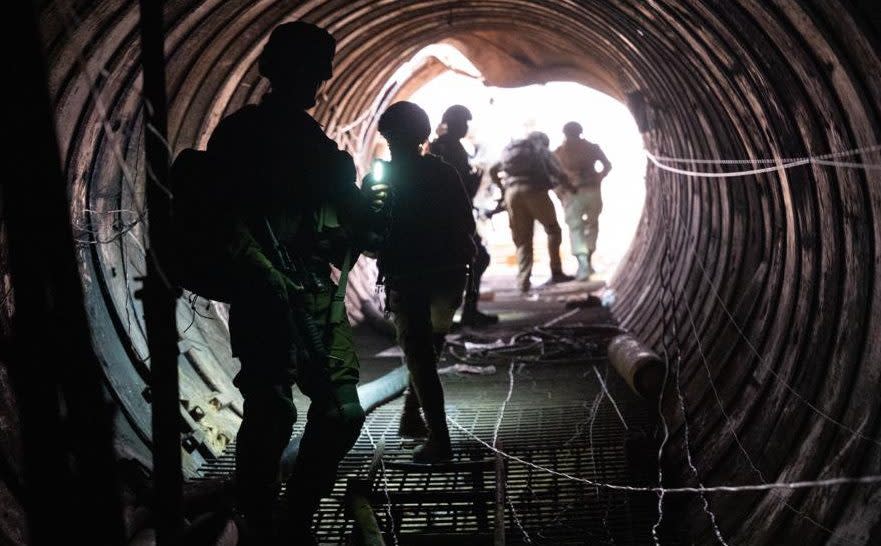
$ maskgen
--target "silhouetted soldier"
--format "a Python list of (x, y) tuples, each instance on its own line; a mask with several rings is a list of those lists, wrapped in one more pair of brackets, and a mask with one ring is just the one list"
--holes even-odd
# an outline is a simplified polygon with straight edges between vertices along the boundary
[[(359, 366), (342, 302), (333, 303), (336, 288), (330, 278), (330, 261), (345, 269), (344, 255), (352, 234), (365, 231), (372, 211), (356, 185), (353, 159), (325, 135), (320, 126), (305, 110), (314, 106), (316, 94), (322, 82), (331, 78), (335, 41), (327, 31), (302, 21), (282, 24), (273, 31), (259, 59), (260, 74), (270, 80), (271, 90), (258, 105), (248, 105), (222, 121), (211, 137), (207, 150), (218, 170), (219, 182), (228, 184), (234, 213), (242, 217), (236, 247), (241, 278), (230, 307), (230, 329), (233, 351), (243, 366), (234, 381), (244, 396), (244, 414), (236, 445), (236, 481), (239, 505), (257, 544), (268, 541), (277, 494), (280, 457), (289, 440), (297, 414), (290, 391), (294, 380), (311, 402), (292, 477), (288, 481), (286, 494), (291, 508), (283, 535), (293, 544), (314, 544), (309, 528), (320, 498), (331, 492), (338, 464), (359, 436), (364, 417), (357, 393)], [(303, 329), (303, 324), (318, 325), (329, 358), (325, 358)]]
[[(444, 112), (441, 125), (446, 129), (430, 144), (429, 153), (439, 156), (456, 169), (473, 206), (473, 201), (480, 187), (483, 174), (483, 170), (471, 168), (469, 157), (461, 142), (468, 132), (468, 123), (472, 118), (471, 112), (463, 105), (453, 105)], [(473, 326), (482, 326), (498, 322), (498, 316), (480, 312), (477, 308), (480, 292), (480, 284), (482, 276), (490, 264), (490, 256), (479, 235), (475, 234), (474, 241), (477, 251), (474, 261), (471, 265), (461, 320), (462, 324)]]
[[(590, 260), (596, 248), (598, 232), (598, 218), (602, 210), (601, 182), (608, 174), (611, 168), (611, 164), (599, 146), (582, 138), (582, 126), (576, 122), (567, 122), (562, 129), (567, 139), (554, 152), (568, 175), (571, 183), (578, 189), (574, 194), (561, 189), (557, 192), (564, 207), (567, 223), (570, 233), (571, 253), (577, 257), (579, 266), (576, 276), (576, 280), (587, 280), (594, 271)], [(601, 163), (602, 169), (597, 171), (596, 162)]]
[[(389, 188), (384, 209), (391, 219), (390, 229), (378, 255), (379, 270), (387, 288), (388, 308), (393, 312), (399, 343), (404, 352), (411, 377), (411, 389), (406, 393), (400, 427), (402, 437), (428, 437), (427, 442), (414, 453), (414, 461), (428, 463), (448, 459), (452, 454), (445, 414), (443, 389), (437, 373), (437, 361), (456, 310), (462, 302), (467, 268), (474, 258), (474, 222), (471, 206), (456, 170), (436, 156), (421, 154), (421, 147), (430, 133), (429, 118), (421, 108), (410, 102), (399, 102), (389, 107), (380, 118), (379, 130), (388, 142), (392, 157), (391, 162), (376, 162), (372, 173), (365, 178), (362, 190), (374, 200), (384, 185)], [(424, 422), (419, 413), (420, 404), (426, 417)]]
[(559, 185), (570, 191), (575, 191), (559, 163), (548, 148), (549, 142), (547, 135), (541, 132), (531, 132), (526, 139), (514, 141), (505, 148), (501, 161), (491, 167), (490, 174), (494, 182), (503, 188), (513, 240), (517, 250), (518, 266), (518, 287), (521, 292), (527, 292), (531, 286), (530, 280), (533, 263), (533, 237), (535, 220), (542, 224), (547, 235), (551, 274), (548, 284), (569, 281), (574, 278), (563, 273), (560, 252), (562, 235), (553, 204), (548, 194), (549, 190)]

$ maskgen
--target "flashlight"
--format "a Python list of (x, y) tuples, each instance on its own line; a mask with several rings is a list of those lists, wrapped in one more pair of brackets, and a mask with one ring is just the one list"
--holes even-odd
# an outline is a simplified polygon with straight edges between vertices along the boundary
[(381, 160), (377, 160), (372, 164), (371, 173), (372, 182), (369, 188), (371, 196), (371, 203), (374, 210), (379, 210), (383, 208), (387, 199), (389, 186), (383, 180), (386, 175), (386, 164)]
[(374, 183), (381, 183), (385, 175), (385, 167), (383, 161), (379, 160), (375, 160), (372, 166), (372, 176)]

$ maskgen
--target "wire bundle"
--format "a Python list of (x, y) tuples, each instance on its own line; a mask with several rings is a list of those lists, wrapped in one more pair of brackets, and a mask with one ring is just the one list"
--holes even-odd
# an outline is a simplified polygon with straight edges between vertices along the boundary
[[(448, 341), (446, 352), (459, 362), (479, 367), (502, 364), (513, 361), (548, 364), (583, 363), (605, 359), (606, 347), (610, 338), (622, 332), (616, 325), (587, 325), (579, 323), (571, 323), (564, 326), (539, 326), (514, 334), (504, 343), (486, 343), (486, 339), (467, 339), (463, 337), (457, 340)], [(476, 347), (468, 345), (472, 342), (477, 343)]]

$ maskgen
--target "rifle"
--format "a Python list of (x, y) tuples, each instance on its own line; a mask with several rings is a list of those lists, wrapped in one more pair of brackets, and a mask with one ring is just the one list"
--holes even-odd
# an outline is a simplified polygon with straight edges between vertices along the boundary
[(499, 189), (500, 193), (499, 197), (497, 198), (495, 207), (491, 209), (477, 209), (480, 216), (487, 219), (491, 219), (495, 215), (506, 210), (507, 210), (505, 200), (505, 186), (498, 177), (498, 171), (493, 169), (490, 170), (490, 175), (492, 179), (492, 183)]
[(486, 219), (491, 219), (495, 215), (506, 210), (507, 210), (503, 195), (496, 200), (496, 206), (491, 209), (481, 209), (477, 208), (478, 214), (482, 217)]
[[(295, 262), (289, 254), (286, 247), (279, 242), (267, 217), (264, 224), (275, 254), (276, 267), (293, 282), (295, 289), (290, 295), (293, 323), (292, 334), (293, 342), (299, 350), (303, 352), (306, 360), (316, 364), (321, 363), (317, 376), (322, 382), (331, 383), (330, 375), (325, 363), (330, 359), (340, 359), (330, 354), (326, 344), (326, 338), (331, 329), (329, 327), (340, 320), (341, 310), (344, 311), (344, 301), (346, 280), (351, 259), (351, 251), (347, 250), (342, 267), (339, 287), (330, 308), (330, 316), (326, 325), (327, 329), (323, 331), (313, 316), (305, 308), (305, 293), (310, 289), (317, 292), (323, 288), (324, 283), (313, 274), (299, 259)], [(297, 358), (298, 380), (302, 379), (300, 367), (302, 359)]]

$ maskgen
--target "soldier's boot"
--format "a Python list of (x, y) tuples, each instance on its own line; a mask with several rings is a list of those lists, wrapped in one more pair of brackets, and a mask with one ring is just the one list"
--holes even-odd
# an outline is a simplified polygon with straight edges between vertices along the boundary
[(443, 424), (439, 423), (435, 423), (429, 426), (430, 433), (427, 441), (423, 444), (417, 447), (414, 451), (413, 459), (415, 463), (430, 464), (451, 460), (453, 455), (449, 433), (445, 420)]
[[(417, 383), (420, 387), (419, 395), (429, 432), (427, 441), (415, 450), (413, 458), (414, 462), (428, 464), (452, 459), (452, 448), (446, 418), (443, 390), (437, 372), (428, 374)], [(435, 334), (436, 341), (439, 334)]]
[(470, 307), (466, 302), (466, 305), (463, 309), (461, 323), (466, 326), (479, 327), (487, 326), (495, 324), (499, 322), (499, 318), (498, 315), (484, 313), (476, 309), (476, 305)]
[(398, 433), (401, 438), (427, 438), (429, 433), (428, 428), (421, 414), (419, 400), (412, 385), (404, 392), (404, 402), (399, 424)]
[(476, 282), (469, 278), (469, 285), (466, 290), (465, 301), (463, 307), (461, 319), (461, 324), (466, 326), (479, 327), (491, 325), (497, 323), (500, 318), (496, 315), (483, 313), (477, 309), (477, 303), (479, 299), (479, 284), (470, 284)]
[(544, 286), (547, 286), (571, 281), (575, 279), (575, 277), (566, 274), (561, 271), (553, 271), (550, 278), (544, 284)]

